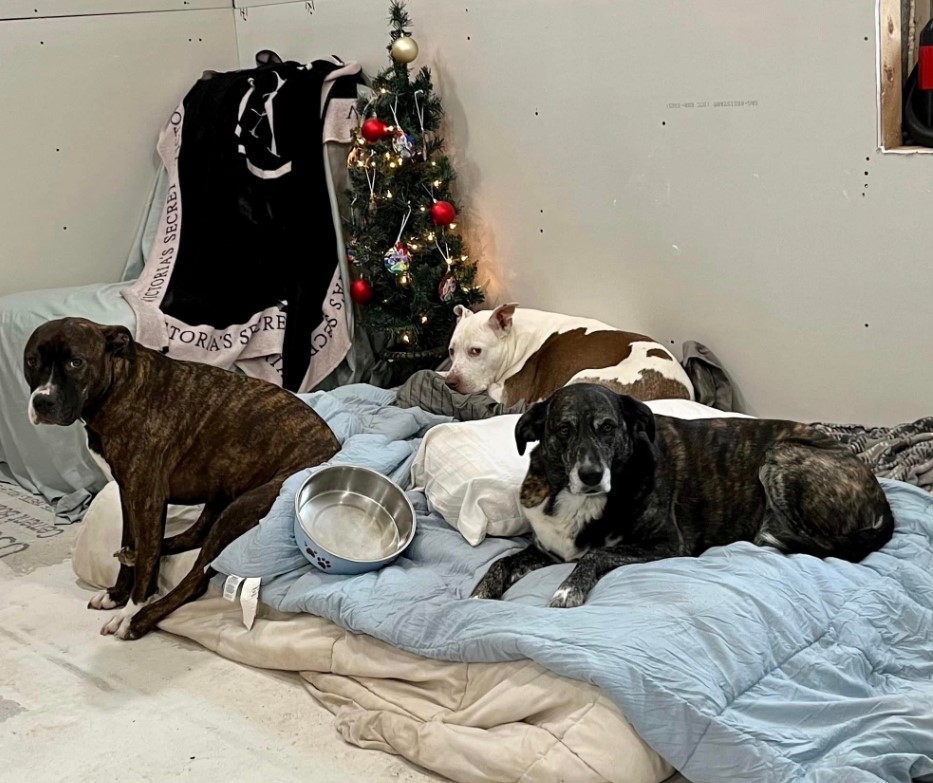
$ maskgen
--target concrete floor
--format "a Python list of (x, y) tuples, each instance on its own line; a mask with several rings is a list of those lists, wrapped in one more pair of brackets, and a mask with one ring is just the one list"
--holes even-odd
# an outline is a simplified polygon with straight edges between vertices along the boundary
[[(0, 780), (19, 783), (189, 780), (282, 783), (289, 781), (340, 783), (344, 781), (411, 783), (440, 780), (387, 753), (356, 748), (345, 743), (334, 730), (332, 715), (312, 699), (296, 676), (259, 670), (232, 663), (190, 642), (159, 631), (130, 644), (99, 636), (102, 614), (84, 608), (90, 594), (78, 584), (67, 559), (77, 526), (67, 527), (52, 537), (42, 538), (41, 525), (49, 521), (34, 507), (29, 521), (0, 524)], [(4, 535), (30, 545), (26, 551), (3, 550)]]

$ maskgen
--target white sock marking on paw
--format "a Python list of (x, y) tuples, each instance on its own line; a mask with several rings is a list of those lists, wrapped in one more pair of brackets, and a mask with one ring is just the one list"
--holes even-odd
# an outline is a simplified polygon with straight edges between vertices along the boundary
[(89, 602), (89, 607), (99, 610), (111, 610), (117, 608), (118, 604), (111, 598), (108, 590), (102, 590), (93, 595)]
[(161, 597), (157, 594), (152, 596), (141, 604), (136, 604), (131, 600), (113, 617), (101, 628), (101, 636), (114, 635), (118, 638), (125, 639), (129, 631), (130, 624), (133, 617), (142, 609), (147, 605)]

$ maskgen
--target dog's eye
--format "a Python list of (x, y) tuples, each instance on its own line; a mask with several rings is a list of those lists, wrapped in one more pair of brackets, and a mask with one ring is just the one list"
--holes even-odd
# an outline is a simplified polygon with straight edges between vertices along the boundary
[(476, 357), (480, 356), (482, 352), (482, 348), (478, 347), (471, 347), (468, 352), (471, 357)]
[(69, 366), (75, 369), (82, 367), (84, 363), (84, 360), (80, 358), (74, 358), (69, 362)]
[(600, 427), (600, 431), (605, 434), (609, 434), (613, 432), (615, 428), (614, 422), (606, 421)]
[(564, 437), (568, 437), (571, 433), (571, 428), (569, 424), (562, 424), (557, 428), (557, 432), (559, 436)]
[(30, 368), (35, 368), (38, 363), (37, 357), (30, 357), (26, 359), (26, 366)]

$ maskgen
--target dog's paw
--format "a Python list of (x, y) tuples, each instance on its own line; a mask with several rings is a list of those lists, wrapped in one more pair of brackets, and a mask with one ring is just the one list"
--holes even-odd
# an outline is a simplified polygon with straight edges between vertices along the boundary
[(561, 586), (554, 594), (549, 602), (548, 606), (552, 608), (573, 608), (585, 604), (586, 596), (582, 590), (576, 587)]
[(147, 605), (159, 597), (153, 596), (142, 604), (135, 604), (131, 601), (118, 613), (105, 623), (100, 632), (102, 636), (113, 636), (122, 640), (129, 640), (137, 638), (143, 634), (139, 632), (139, 623), (134, 621), (138, 613)]
[(124, 605), (126, 601), (120, 601), (118, 596), (113, 596), (109, 590), (103, 590), (94, 594), (88, 603), (87, 608), (97, 610), (112, 610)]
[(502, 591), (496, 589), (495, 585), (489, 580), (484, 579), (475, 587), (469, 599), (482, 599), (497, 600), (502, 598)]
[(132, 616), (126, 616), (119, 614), (112, 618), (106, 623), (102, 627), (100, 632), (102, 636), (114, 636), (120, 639), (126, 639), (132, 618)]

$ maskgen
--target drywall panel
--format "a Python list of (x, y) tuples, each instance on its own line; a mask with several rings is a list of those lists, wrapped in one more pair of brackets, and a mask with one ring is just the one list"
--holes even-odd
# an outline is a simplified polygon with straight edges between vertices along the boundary
[(172, 10), (192, 10), (210, 8), (231, 8), (231, 0), (0, 0), (0, 19), (42, 18), (47, 17), (124, 13), (133, 13)]
[(4, 239), (0, 260), (0, 294), (21, 290), (119, 279), (156, 171), (155, 145), (159, 131), (182, 96), (206, 68), (236, 68), (237, 61), (232, 9), (130, 14), (0, 22), (0, 49), (3, 53), (0, 87), (6, 110), (0, 114), (0, 170), (4, 173), (0, 194), (0, 235)]
[[(933, 209), (932, 156), (884, 155), (877, 151), (875, 3), (745, 0), (693, 3), (680, 0), (464, 0), (460, 3), (411, 0), (421, 63), (432, 65), (449, 112), (451, 141), (459, 161), (464, 194), (481, 231), (481, 249), (509, 298), (536, 307), (589, 315), (653, 335), (678, 348), (685, 339), (698, 339), (720, 355), (754, 413), (805, 419), (891, 422), (931, 413), (933, 406), (933, 282), (928, 217)], [(371, 68), (384, 64), (386, 4), (381, 0), (316, 0), (313, 11), (304, 2), (251, 8), (235, 22), (244, 66), (258, 48), (272, 47), (288, 58), (308, 58), (335, 53)]]
[[(234, 6), (237, 8), (246, 8), (270, 5), (284, 4), (296, 2), (296, 0), (234, 0)], [(303, 0), (304, 4), (309, 7), (309, 10), (313, 11), (315, 4), (314, 0)]]

